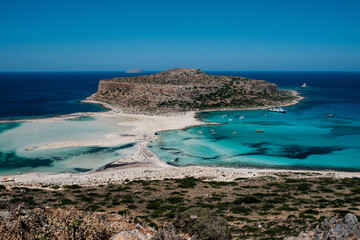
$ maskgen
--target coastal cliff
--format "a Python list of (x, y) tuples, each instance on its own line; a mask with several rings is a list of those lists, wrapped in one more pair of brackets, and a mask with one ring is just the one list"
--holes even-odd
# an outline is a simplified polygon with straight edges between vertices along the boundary
[(261, 80), (257, 80), (236, 76), (222, 76), (207, 74), (198, 69), (190, 68), (178, 68), (151, 75), (131, 77), (124, 77), (111, 79), (101, 80), (99, 84), (98, 91), (86, 99), (88, 100), (106, 103), (119, 108), (127, 112), (136, 113), (161, 113), (178, 112), (194, 110), (231, 109), (257, 108), (271, 106), (280, 106), (288, 105), (299, 97), (289, 91), (279, 90), (276, 84), (271, 83)]

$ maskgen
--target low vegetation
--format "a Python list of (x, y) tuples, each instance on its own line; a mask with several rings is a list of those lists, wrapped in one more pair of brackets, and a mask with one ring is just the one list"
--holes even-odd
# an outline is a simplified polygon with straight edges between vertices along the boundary
[(200, 230), (207, 229), (217, 239), (230, 239), (230, 233), (233, 239), (282, 239), (286, 236), (296, 236), (302, 231), (312, 229), (326, 217), (336, 216), (340, 218), (349, 212), (359, 215), (360, 211), (360, 179), (354, 178), (343, 179), (327, 178), (322, 178), (315, 176), (303, 176), (303, 178), (292, 178), (295, 176), (279, 175), (275, 177), (263, 177), (247, 179), (239, 178), (232, 182), (225, 182), (205, 181), (193, 178), (187, 178), (178, 180), (168, 179), (161, 181), (134, 181), (119, 185), (110, 184), (105, 186), (82, 187), (77, 185), (60, 187), (56, 186), (41, 186), (37, 188), (21, 187), (0, 187), (0, 210), (16, 209), (21, 205), (29, 209), (43, 207), (68, 209), (75, 208), (85, 212), (96, 212), (113, 213), (126, 218), (128, 222), (150, 226), (156, 229), (164, 236), (179, 232), (195, 235), (199, 239), (213, 239)]

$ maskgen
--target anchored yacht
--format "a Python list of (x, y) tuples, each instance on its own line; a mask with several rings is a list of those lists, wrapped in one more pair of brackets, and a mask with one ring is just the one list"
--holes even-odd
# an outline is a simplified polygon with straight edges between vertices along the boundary
[(270, 108), (269, 111), (271, 112), (286, 113), (287, 111), (282, 108)]

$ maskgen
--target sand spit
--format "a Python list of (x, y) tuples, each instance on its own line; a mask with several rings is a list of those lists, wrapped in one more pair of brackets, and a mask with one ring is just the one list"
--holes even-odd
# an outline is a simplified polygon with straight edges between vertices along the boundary
[(167, 130), (180, 129), (193, 126), (205, 124), (195, 118), (195, 112), (189, 112), (185, 114), (174, 114), (170, 116), (160, 116), (138, 115), (127, 114), (113, 111), (108, 113), (104, 113), (96, 116), (119, 118), (119, 122), (118, 125), (129, 130), (127, 130), (121, 134), (109, 134), (103, 139), (88, 141), (75, 141), (57, 142), (36, 146), (36, 150), (58, 148), (93, 146), (113, 146), (136, 142), (141, 142), (148, 143), (148, 142), (156, 139), (156, 132)]

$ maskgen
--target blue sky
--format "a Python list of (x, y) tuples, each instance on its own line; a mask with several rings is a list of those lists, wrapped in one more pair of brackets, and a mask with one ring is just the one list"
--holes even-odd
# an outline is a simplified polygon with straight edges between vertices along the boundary
[(193, 0), (169, 1), (110, 1), (74, 0), (70, 1), (28, 0), (0, 0), (0, 71), (4, 71), (113, 70), (125, 70), (129, 68), (141, 67), (145, 70), (164, 70), (176, 67), (195, 67), (207, 70), (303, 70), (360, 71), (360, 1), (356, 0), (275, 0), (199, 1)]

